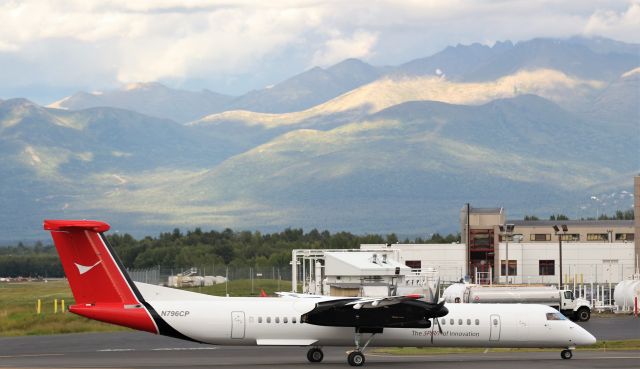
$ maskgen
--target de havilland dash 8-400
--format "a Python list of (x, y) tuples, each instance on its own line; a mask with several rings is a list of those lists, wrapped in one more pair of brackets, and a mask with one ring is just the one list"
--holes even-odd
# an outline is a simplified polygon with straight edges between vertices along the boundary
[(364, 350), (370, 346), (461, 347), (560, 348), (562, 359), (570, 359), (575, 346), (594, 344), (597, 340), (591, 334), (552, 308), (544, 305), (510, 304), (448, 304), (426, 301), (419, 296), (395, 296), (378, 298), (306, 296), (286, 293), (277, 298), (245, 297), (219, 297), (132, 281), (103, 234), (111, 228), (105, 222), (82, 220), (44, 220), (44, 229), (50, 231), (76, 303), (68, 308), (71, 312), (88, 318), (149, 332), (202, 343), (216, 345), (299, 346), (310, 347), (306, 358), (311, 362), (320, 362), (323, 358), (322, 346), (353, 346), (346, 359), (351, 366), (362, 366), (365, 361)]

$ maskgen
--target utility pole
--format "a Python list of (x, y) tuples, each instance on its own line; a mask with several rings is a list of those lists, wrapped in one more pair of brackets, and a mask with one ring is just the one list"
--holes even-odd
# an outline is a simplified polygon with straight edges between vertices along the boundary
[(555, 235), (558, 237), (559, 243), (559, 280), (560, 286), (559, 284), (559, 289), (563, 288), (563, 267), (562, 258), (562, 241), (563, 235), (565, 235), (568, 230), (568, 229), (567, 225), (563, 224), (562, 226), (561, 224), (562, 232), (558, 226), (559, 225), (554, 225), (553, 227)]

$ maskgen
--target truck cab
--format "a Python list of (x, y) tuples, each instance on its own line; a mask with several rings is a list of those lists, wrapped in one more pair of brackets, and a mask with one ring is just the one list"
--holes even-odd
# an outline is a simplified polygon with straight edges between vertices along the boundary
[(588, 300), (581, 298), (575, 298), (573, 292), (569, 290), (560, 290), (560, 305), (557, 309), (569, 318), (574, 321), (587, 321), (590, 319), (590, 315), (592, 306)]

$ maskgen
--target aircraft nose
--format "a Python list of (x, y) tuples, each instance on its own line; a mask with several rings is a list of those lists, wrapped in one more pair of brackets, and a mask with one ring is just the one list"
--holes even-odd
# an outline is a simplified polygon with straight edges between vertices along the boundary
[(583, 328), (579, 326), (576, 325), (576, 338), (574, 341), (576, 345), (590, 345), (594, 344), (598, 341), (597, 340), (593, 335)]

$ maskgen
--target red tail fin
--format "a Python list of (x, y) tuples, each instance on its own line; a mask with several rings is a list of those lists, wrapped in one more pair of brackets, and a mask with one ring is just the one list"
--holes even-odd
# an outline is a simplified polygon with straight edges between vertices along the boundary
[(44, 229), (50, 231), (77, 304), (70, 306), (71, 312), (94, 319), (154, 333), (159, 332), (150, 314), (143, 305), (144, 300), (115, 255), (102, 234), (111, 228), (107, 223), (95, 221), (63, 220), (45, 220)]

